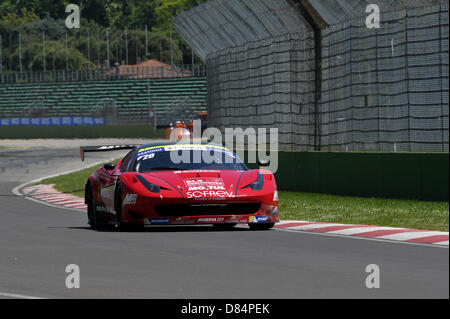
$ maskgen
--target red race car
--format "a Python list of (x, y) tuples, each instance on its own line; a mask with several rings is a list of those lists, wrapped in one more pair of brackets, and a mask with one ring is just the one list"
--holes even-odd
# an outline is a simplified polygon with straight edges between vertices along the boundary
[[(209, 224), (225, 228), (247, 223), (253, 230), (271, 229), (278, 220), (278, 196), (276, 183), (273, 173), (264, 169), (250, 169), (230, 150), (220, 145), (210, 144), (157, 143), (145, 145), (127, 145), (80, 147), (82, 161), (86, 152), (106, 151), (122, 149), (132, 149), (118, 164), (106, 164), (98, 168), (88, 179), (85, 188), (85, 202), (88, 206), (88, 222), (93, 229), (109, 224), (115, 225), (120, 229), (130, 226)], [(258, 166), (265, 166), (269, 163), (260, 161)]]

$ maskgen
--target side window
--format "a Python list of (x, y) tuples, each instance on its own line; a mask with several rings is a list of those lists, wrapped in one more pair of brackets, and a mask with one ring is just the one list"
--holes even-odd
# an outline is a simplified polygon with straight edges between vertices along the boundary
[(121, 164), (120, 169), (121, 172), (125, 172), (128, 171), (129, 166), (130, 166), (132, 162), (133, 164), (133, 160), (135, 156), (135, 150), (133, 150), (127, 154), (124, 158)]
[(127, 166), (126, 171), (129, 172), (133, 171), (136, 155), (136, 152), (133, 152), (133, 153), (129, 161)]

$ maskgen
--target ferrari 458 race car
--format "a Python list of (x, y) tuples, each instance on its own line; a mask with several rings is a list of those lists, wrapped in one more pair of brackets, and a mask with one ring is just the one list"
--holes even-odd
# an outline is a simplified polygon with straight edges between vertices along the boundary
[[(85, 152), (132, 149), (118, 164), (106, 164), (98, 168), (89, 178), (85, 186), (85, 201), (88, 207), (88, 222), (93, 229), (112, 223), (121, 229), (131, 225), (151, 226), (156, 225), (212, 224), (218, 227), (232, 227), (238, 224), (248, 224), (252, 230), (263, 230), (272, 228), (278, 220), (278, 196), (276, 183), (273, 173), (264, 169), (248, 169), (238, 156), (228, 149), (219, 145), (207, 144), (158, 143), (139, 146), (131, 145), (81, 147), (81, 156), (83, 161)], [(268, 164), (259, 162), (260, 167)]]

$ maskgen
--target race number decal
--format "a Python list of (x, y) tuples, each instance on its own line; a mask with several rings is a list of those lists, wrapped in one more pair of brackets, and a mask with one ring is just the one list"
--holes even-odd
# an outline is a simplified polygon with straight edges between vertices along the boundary
[(155, 157), (155, 153), (151, 153), (149, 154), (140, 156), (136, 159), (139, 161), (142, 160), (146, 160), (151, 159)]

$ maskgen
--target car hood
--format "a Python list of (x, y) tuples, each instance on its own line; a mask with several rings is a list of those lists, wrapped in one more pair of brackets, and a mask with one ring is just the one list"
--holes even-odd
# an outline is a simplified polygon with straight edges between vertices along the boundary
[(241, 170), (190, 170), (188, 171), (165, 171), (142, 173), (138, 173), (151, 183), (158, 185), (169, 190), (175, 190), (181, 195), (186, 198), (190, 198), (194, 199), (198, 198), (225, 199), (235, 198), (239, 189), (253, 182), (257, 179), (258, 170), (243, 171)]

